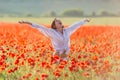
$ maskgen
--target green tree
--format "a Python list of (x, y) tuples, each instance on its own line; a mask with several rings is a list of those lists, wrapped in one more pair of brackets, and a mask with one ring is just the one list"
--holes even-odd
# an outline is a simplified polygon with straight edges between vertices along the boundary
[(61, 15), (61, 16), (66, 17), (80, 17), (84, 16), (84, 11), (80, 9), (71, 9), (64, 11)]
[(116, 14), (114, 14), (104, 10), (105, 11), (101, 11), (100, 16), (116, 16)]
[(93, 17), (97, 16), (96, 13), (97, 12), (92, 12), (91, 16)]
[(57, 16), (56, 12), (52, 11), (49, 13), (50, 18), (51, 17), (56, 17)]

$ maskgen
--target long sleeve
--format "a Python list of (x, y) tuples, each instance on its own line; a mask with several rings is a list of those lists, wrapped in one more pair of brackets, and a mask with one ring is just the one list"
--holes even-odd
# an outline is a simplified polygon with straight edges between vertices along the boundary
[(86, 23), (86, 21), (84, 20), (77, 22), (73, 24), (67, 28), (66, 27), (67, 32), (71, 35), (73, 33), (79, 28), (82, 27), (80, 26)]
[(50, 29), (43, 26), (44, 25), (35, 24), (37, 23), (32, 23), (32, 25), (30, 25), (34, 28), (36, 28), (43, 34), (47, 37), (48, 37), (52, 36), (50, 35), (51, 33)]

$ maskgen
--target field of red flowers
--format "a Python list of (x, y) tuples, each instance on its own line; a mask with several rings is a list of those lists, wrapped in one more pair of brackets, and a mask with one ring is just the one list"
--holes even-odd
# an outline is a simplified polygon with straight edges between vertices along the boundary
[(66, 61), (62, 61), (58, 64), (54, 64), (55, 61), (60, 58), (58, 56), (52, 57), (53, 49), (49, 39), (42, 34), (36, 29), (31, 28), (29, 25), (25, 25), (16, 23), (7, 23), (1, 22), (0, 25), (0, 80), (119, 80), (120, 78), (120, 26), (102, 26), (98, 25), (94, 26), (91, 25), (87, 26), (83, 26), (76, 32), (71, 36), (71, 51), (69, 55), (69, 59), (66, 63)]

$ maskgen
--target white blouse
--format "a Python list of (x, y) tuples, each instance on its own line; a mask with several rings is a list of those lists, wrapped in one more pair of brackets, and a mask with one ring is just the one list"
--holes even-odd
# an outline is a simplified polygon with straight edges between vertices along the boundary
[(56, 30), (51, 28), (48, 28), (38, 24), (32, 23), (32, 27), (34, 28), (38, 28), (38, 30), (46, 36), (49, 37), (52, 43), (52, 45), (55, 51), (62, 51), (66, 50), (66, 54), (68, 54), (70, 51), (70, 35), (75, 32), (78, 28), (81, 28), (79, 27), (87, 22), (84, 20), (77, 22), (66, 28), (63, 28), (63, 34)]

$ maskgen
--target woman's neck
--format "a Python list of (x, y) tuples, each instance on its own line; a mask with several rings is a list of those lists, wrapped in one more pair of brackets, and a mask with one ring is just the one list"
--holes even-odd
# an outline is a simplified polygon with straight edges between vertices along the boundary
[(58, 29), (56, 30), (63, 34), (63, 28), (62, 29)]

